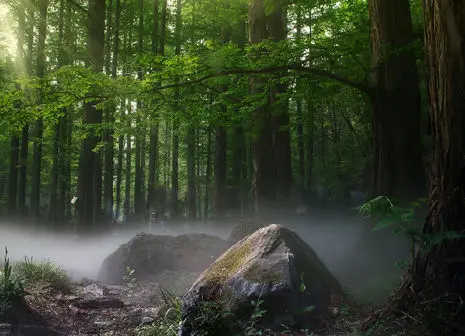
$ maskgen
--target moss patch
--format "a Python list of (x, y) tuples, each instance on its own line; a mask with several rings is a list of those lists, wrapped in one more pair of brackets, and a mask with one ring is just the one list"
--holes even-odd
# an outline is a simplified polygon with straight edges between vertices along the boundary
[(205, 281), (209, 281), (218, 282), (222, 283), (239, 269), (245, 261), (251, 252), (251, 247), (249, 242), (245, 242), (236, 249), (226, 254), (222, 259), (217, 261), (213, 264), (210, 267), (206, 272), (204, 278)]

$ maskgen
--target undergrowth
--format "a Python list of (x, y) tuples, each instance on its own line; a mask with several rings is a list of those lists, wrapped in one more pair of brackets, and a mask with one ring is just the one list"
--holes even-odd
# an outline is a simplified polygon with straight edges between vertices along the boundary
[(8, 257), (8, 249), (5, 247), (5, 254), (3, 259), (0, 263), (0, 316), (10, 309), (14, 303), (22, 299), (26, 294), (25, 288), (35, 286), (40, 284), (65, 293), (71, 291), (72, 283), (64, 270), (60, 267), (47, 260), (38, 262), (30, 258), (26, 258), (22, 261), (11, 263)]
[(32, 257), (30, 258), (25, 257), (22, 261), (16, 262), (13, 266), (13, 274), (18, 279), (27, 287), (33, 286), (39, 284), (45, 285), (53, 290), (59, 291), (63, 293), (69, 293), (72, 289), (72, 282), (62, 267), (59, 266), (50, 261), (45, 259), (41, 261), (35, 261)]
[[(164, 302), (168, 307), (168, 309), (162, 318), (149, 325), (139, 327), (136, 331), (136, 336), (177, 336), (182, 320), (182, 303), (180, 298), (169, 291), (161, 289), (160, 292)], [(224, 321), (239, 326), (239, 322), (235, 322), (237, 318), (233, 312), (222, 310), (222, 303), (214, 302), (202, 302), (194, 319), (197, 327), (195, 335), (200, 336), (210, 336), (223, 335), (225, 330), (231, 326), (222, 325), (211, 322)], [(294, 335), (290, 329), (283, 325), (283, 330), (278, 332), (270, 329), (264, 329), (258, 326), (260, 319), (265, 315), (266, 311), (261, 307), (263, 302), (260, 298), (251, 302), (253, 309), (249, 321), (245, 327), (240, 327), (241, 331), (237, 332), (234, 336), (277, 336)], [(308, 330), (300, 329), (298, 335), (301, 336), (307, 336), (314, 335)], [(311, 310), (310, 307), (306, 309), (307, 312)]]

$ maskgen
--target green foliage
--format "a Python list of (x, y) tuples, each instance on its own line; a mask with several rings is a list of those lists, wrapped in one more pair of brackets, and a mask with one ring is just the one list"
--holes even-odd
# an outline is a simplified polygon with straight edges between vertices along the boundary
[(428, 253), (432, 249), (447, 240), (452, 240), (465, 238), (465, 235), (458, 232), (450, 230), (432, 234), (426, 233), (418, 227), (423, 227), (415, 222), (415, 210), (428, 200), (421, 199), (411, 203), (409, 208), (396, 207), (391, 200), (385, 196), (379, 196), (359, 206), (359, 212), (364, 216), (381, 218), (373, 228), (374, 231), (391, 228), (395, 233), (403, 235), (408, 239), (412, 262), (416, 253)]
[(160, 293), (162, 298), (168, 309), (163, 317), (159, 320), (154, 322), (153, 324), (139, 327), (136, 331), (136, 336), (176, 336), (178, 333), (178, 328), (181, 321), (181, 308), (182, 304), (180, 298), (173, 293), (167, 290), (160, 288)]
[(1, 268), (0, 273), (0, 315), (8, 310), (15, 301), (21, 298), (25, 295), (23, 284), (18, 279), (13, 276), (13, 268), (9, 261), (7, 248), (5, 246), (5, 254), (3, 263), (0, 263)]
[(24, 260), (14, 263), (13, 267), (13, 271), (15, 278), (27, 287), (36, 285), (39, 283), (48, 286), (52, 289), (65, 293), (71, 292), (72, 288), (72, 283), (65, 271), (60, 267), (48, 260), (36, 261), (31, 257), (29, 258), (25, 257)]

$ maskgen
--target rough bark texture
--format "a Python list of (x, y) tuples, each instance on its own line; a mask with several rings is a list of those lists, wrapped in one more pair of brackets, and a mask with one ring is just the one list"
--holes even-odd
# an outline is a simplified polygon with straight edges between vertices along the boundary
[[(432, 335), (465, 335), (465, 311), (463, 305), (465, 294), (465, 245), (463, 235), (465, 231), (465, 63), (465, 5), (464, 1), (444, 0), (424, 0), (426, 66), (427, 70), (427, 82), (429, 89), (429, 103), (434, 139), (434, 149), (431, 164), (430, 210), (423, 228), (423, 233), (433, 235), (434, 238), (445, 238), (445, 232), (455, 232), (456, 239), (442, 239), (429, 250), (420, 245), (409, 274), (394, 299), (381, 314), (385, 315), (410, 314), (415, 317), (414, 325), (423, 324)], [(379, 320), (379, 316), (374, 316), (365, 326), (365, 328)]]
[(421, 108), (420, 103), (419, 82), (413, 49), (414, 38), (412, 28), (409, 0), (369, 0), (369, 9), (371, 28), (372, 59), (374, 71), (372, 79), (375, 92), (372, 96), (373, 114), (373, 137), (374, 141), (373, 156), (373, 194), (378, 195), (382, 194), (401, 199), (409, 199), (424, 196), (425, 184), (425, 176), (422, 160), (421, 129), (420, 116)]
[[(425, 0), (425, 19), (426, 63), (428, 71), (429, 98), (430, 110), (434, 127), (434, 155), (431, 168), (432, 180), (430, 193), (431, 199), (431, 212), (424, 228), (425, 233), (441, 234), (447, 231), (465, 232), (465, 56), (465, 5), (463, 1), (441, 0)], [(444, 241), (424, 256), (418, 255), (414, 270), (414, 290), (418, 293), (431, 291), (435, 294), (449, 294), (465, 299), (465, 239), (461, 239)], [(451, 310), (459, 308), (457, 315), (446, 323), (446, 332), (462, 334), (465, 332), (464, 322), (465, 310), (459, 301)]]

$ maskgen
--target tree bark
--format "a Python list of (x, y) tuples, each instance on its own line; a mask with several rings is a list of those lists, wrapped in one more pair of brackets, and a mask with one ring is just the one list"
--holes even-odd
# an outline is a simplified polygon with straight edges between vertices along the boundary
[[(226, 203), (226, 173), (227, 165), (226, 158), (227, 135), (226, 130), (224, 126), (219, 126), (216, 128), (215, 139), (214, 171), (214, 196), (213, 211), (216, 216), (219, 215), (224, 214)], [(227, 112), (224, 106), (222, 113), (223, 115)]]
[[(172, 127), (172, 164), (171, 187), (171, 195), (172, 214), (177, 215), (180, 210), (178, 205), (179, 201), (179, 146), (178, 125), (176, 121), (174, 121)], [(182, 5), (181, 0), (176, 0), (176, 15), (175, 38), (175, 55), (180, 55), (181, 47), (181, 23), (182, 25), (181, 17)], [(180, 106), (179, 102), (180, 98), (180, 88), (176, 86), (174, 94), (175, 106), (175, 110), (179, 110)], [(179, 78), (180, 77), (176, 76), (175, 82), (179, 82)], [(166, 16), (165, 18), (161, 20), (166, 20)], [(195, 167), (194, 170), (195, 173)]]
[[(36, 219), (40, 217), (40, 203), (41, 181), (42, 157), (42, 151), (43, 145), (42, 141), (43, 133), (43, 121), (41, 117), (35, 122), (35, 139), (33, 143), (32, 181), (31, 184), (31, 215)], [(47, 20), (48, 0), (39, 0), (39, 7), (38, 37), (37, 44), (37, 60), (36, 71), (37, 77), (43, 79), (45, 75), (45, 44), (47, 24)], [(40, 100), (42, 96), (42, 91), (40, 88), (38, 94)]]
[[(465, 7), (463, 2), (447, 0), (425, 0), (424, 4), (426, 57), (426, 64), (428, 72), (429, 102), (434, 131), (434, 151), (431, 170), (430, 204), (431, 206), (430, 215), (424, 226), (424, 232), (433, 235), (443, 234), (447, 231), (465, 233), (465, 119), (465, 44)], [(447, 293), (460, 301), (465, 295), (465, 238), (444, 241), (427, 253), (418, 255), (413, 269), (414, 279), (413, 283), (415, 292), (434, 298)], [(464, 322), (465, 311), (462, 302), (457, 300), (457, 305), (450, 305), (451, 319), (447, 321), (446, 329), (439, 330), (441, 334), (461, 334), (465, 333)]]
[[(161, 208), (161, 205), (156, 197), (155, 192), (159, 183), (159, 145), (158, 147), (159, 135), (158, 119), (155, 115), (151, 120), (149, 146), (150, 147), (148, 176), (147, 203), (151, 214), (153, 211), (160, 212)], [(159, 50), (158, 46), (159, 42), (159, 0), (154, 0), (153, 5), (153, 16), (152, 39), (152, 43), (151, 48), (154, 55), (158, 54)]]
[[(277, 184), (277, 197), (281, 204), (288, 202), (293, 181), (291, 163), (291, 145), (289, 123), (289, 114), (288, 99), (278, 97), (287, 91), (287, 85), (279, 80), (286, 74), (282, 73), (274, 77), (270, 86), (271, 93), (270, 98), (271, 116), (272, 114), (274, 133), (274, 146)], [(284, 1), (280, 0), (275, 2), (273, 9), (267, 18), (267, 25), (270, 39), (277, 42), (287, 39), (287, 22), (286, 18), (287, 14), (286, 6)]]
[[(256, 214), (259, 215), (267, 210), (276, 199), (276, 172), (273, 142), (273, 134), (272, 119), (269, 107), (267, 102), (256, 107), (253, 112), (253, 127), (252, 150), (253, 163), (252, 192), (254, 200), (254, 206)], [(250, 0), (248, 17), (249, 27), (249, 43), (254, 44), (262, 42), (266, 36), (266, 21), (264, 4), (263, 0)], [(249, 90), (252, 95), (263, 95), (263, 84), (267, 82), (262, 77), (256, 76), (251, 76), (249, 80)]]
[(19, 151), (19, 138), (13, 134), (10, 141), (10, 161), (9, 165), (8, 186), (8, 201), (7, 206), (9, 214), (15, 214), (17, 207), (17, 197), (18, 175)]
[[(102, 123), (102, 111), (97, 109), (91, 102), (85, 102), (84, 109), (83, 124), (91, 128), (83, 141), (79, 163), (78, 192), (79, 210), (79, 229), (84, 230), (96, 225), (100, 218), (102, 186), (101, 183), (102, 170), (101, 163), (101, 156), (99, 152), (94, 152), (94, 149), (97, 145), (100, 139), (99, 135), (93, 127), (94, 126)], [(105, 11), (105, 0), (89, 0), (88, 5), (88, 33), (87, 48), (89, 61), (95, 72), (99, 72), (103, 71), (104, 53)]]
[(377, 195), (382, 194), (403, 200), (415, 198), (422, 196), (426, 186), (422, 157), (421, 130), (420, 115), (421, 111), (418, 73), (416, 67), (412, 44), (414, 40), (409, 3), (409, 0), (369, 0), (369, 8), (371, 31), (372, 59), (374, 71), (372, 78), (375, 91), (371, 98), (373, 107), (373, 183), (373, 193)]

